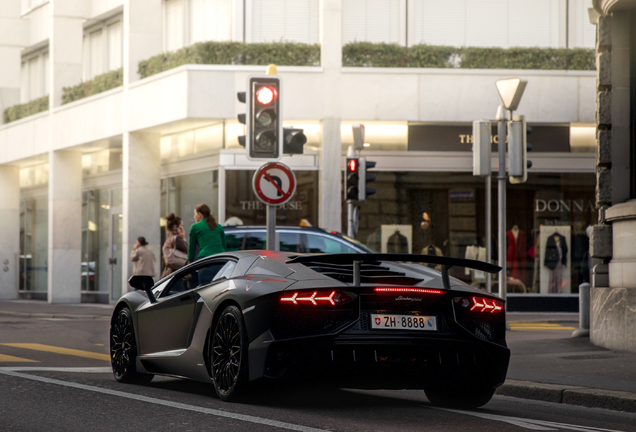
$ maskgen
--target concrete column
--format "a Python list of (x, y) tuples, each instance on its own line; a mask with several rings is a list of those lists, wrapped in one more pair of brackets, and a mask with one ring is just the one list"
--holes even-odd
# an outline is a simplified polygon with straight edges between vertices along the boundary
[(18, 299), (18, 268), (20, 221), (20, 201), (19, 166), (0, 166), (0, 207), (0, 218), (3, 222), (3, 228), (0, 232), (0, 300), (13, 299)]
[(82, 166), (81, 153), (76, 151), (50, 151), (49, 156), (49, 205), (48, 228), (48, 303), (79, 303), (81, 299), (81, 268), (82, 212)]
[[(27, 21), (21, 19), (21, 3), (18, 1), (2, 1), (0, 4), (0, 63), (2, 66), (0, 69), (0, 112), (9, 107), (20, 103), (20, 89), (21, 49), (28, 44), (28, 25)], [(0, 116), (0, 125), (4, 119)]]
[(50, 19), (49, 60), (50, 64), (49, 71), (49, 109), (60, 106), (62, 102), (63, 88), (77, 85), (82, 81), (83, 43), (83, 23), (90, 14), (90, 2), (73, 0), (51, 0), (50, 5), (51, 14)]
[(163, 0), (124, 0), (124, 26), (123, 61), (124, 69), (123, 73), (125, 86), (140, 79), (138, 72), (138, 65), (141, 60), (145, 60), (163, 51), (163, 19), (162, 8)]
[(321, 0), (320, 5), (320, 25), (321, 59), (323, 70), (323, 93), (322, 144), (319, 162), (320, 167), (319, 178), (319, 226), (328, 230), (342, 231), (341, 211), (342, 191), (341, 166), (341, 136), (340, 127), (341, 123), (340, 100), (342, 53), (341, 23), (342, 19), (342, 6), (340, 0)]
[(123, 206), (122, 260), (129, 265), (122, 265), (122, 294), (128, 292), (128, 280), (132, 273), (132, 264), (128, 258), (139, 235), (145, 237), (156, 258), (155, 281), (159, 277), (160, 249), (160, 215), (161, 173), (160, 140), (160, 134), (154, 133), (132, 133), (128, 132), (123, 134), (123, 162), (122, 171), (123, 175), (122, 184)]

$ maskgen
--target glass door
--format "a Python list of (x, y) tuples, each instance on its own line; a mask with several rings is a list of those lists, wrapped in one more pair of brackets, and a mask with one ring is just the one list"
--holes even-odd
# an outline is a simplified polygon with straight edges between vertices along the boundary
[(123, 261), (122, 252), (122, 242), (123, 222), (122, 207), (110, 207), (110, 256), (109, 260), (110, 270), (110, 298), (111, 302), (118, 300), (122, 294), (122, 266), (128, 264)]

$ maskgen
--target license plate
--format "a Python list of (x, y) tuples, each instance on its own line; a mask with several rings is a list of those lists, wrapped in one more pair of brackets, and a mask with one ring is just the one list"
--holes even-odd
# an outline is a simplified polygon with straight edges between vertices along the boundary
[(372, 329), (403, 330), (436, 331), (437, 329), (435, 316), (396, 315), (371, 314), (371, 323)]

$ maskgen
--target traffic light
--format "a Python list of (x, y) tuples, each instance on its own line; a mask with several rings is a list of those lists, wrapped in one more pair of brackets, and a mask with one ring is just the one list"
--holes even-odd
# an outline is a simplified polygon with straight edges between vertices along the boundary
[(359, 193), (358, 193), (360, 201), (366, 200), (367, 197), (376, 193), (376, 189), (367, 187), (367, 184), (372, 182), (376, 180), (376, 175), (372, 174), (367, 174), (367, 171), (374, 168), (376, 165), (376, 161), (369, 161), (364, 158), (360, 158), (359, 161)]
[[(244, 92), (237, 92), (237, 97), (238, 101), (242, 103), (246, 103), (246, 92), (242, 91)], [(245, 113), (241, 113), (237, 115), (237, 117), (238, 121), (243, 124), (247, 126), (246, 121), (247, 123), (247, 117)], [(245, 147), (246, 145), (246, 137), (245, 135), (242, 135), (238, 136), (238, 141), (241, 146)]]
[(307, 140), (307, 139), (303, 132), (303, 129), (295, 128), (283, 128), (283, 137), (284, 135), (283, 144), (283, 154), (303, 154), (303, 147)]
[(358, 201), (359, 197), (359, 158), (347, 158), (346, 163), (345, 193), (345, 198), (347, 201), (352, 200)]
[(281, 79), (277, 76), (270, 75), (266, 76), (253, 76), (248, 78), (246, 133), (246, 141), (247, 159), (252, 160), (266, 159), (271, 160), (278, 160), (282, 157), (283, 149), (283, 136), (281, 102)]
[(527, 142), (527, 134), (532, 131), (526, 125), (525, 116), (515, 116), (512, 121), (509, 121), (507, 130), (508, 134), (509, 179), (511, 183), (515, 184), (527, 182), (527, 170), (532, 166), (532, 162), (527, 160), (527, 152), (532, 148)]
[(473, 121), (473, 176), (486, 176), (491, 174), (491, 143), (492, 127), (490, 121), (483, 120)]

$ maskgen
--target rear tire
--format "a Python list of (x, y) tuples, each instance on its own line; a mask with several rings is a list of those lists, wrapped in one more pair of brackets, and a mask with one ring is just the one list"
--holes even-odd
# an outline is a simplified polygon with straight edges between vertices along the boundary
[(428, 387), (424, 390), (427, 397), (431, 403), (436, 406), (451, 408), (478, 408), (488, 403), (494, 394), (495, 388), (469, 388), (449, 387), (438, 385)]
[(111, 363), (115, 379), (119, 382), (125, 383), (146, 384), (153, 380), (154, 375), (141, 373), (136, 372), (136, 344), (131, 311), (127, 308), (121, 308), (111, 326), (110, 333), (110, 351)]
[(228, 306), (222, 312), (213, 329), (210, 340), (210, 357), (211, 375), (215, 390), (219, 398), (224, 401), (233, 401), (237, 399), (247, 386), (248, 380), (247, 341), (247, 335), (241, 311), (235, 306)]

